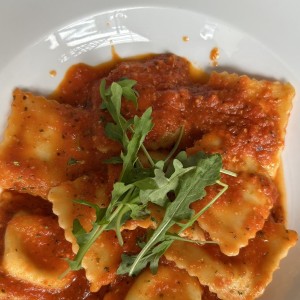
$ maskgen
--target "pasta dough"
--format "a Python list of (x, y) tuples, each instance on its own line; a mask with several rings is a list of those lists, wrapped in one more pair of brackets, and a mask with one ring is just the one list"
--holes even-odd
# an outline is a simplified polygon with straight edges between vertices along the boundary
[(149, 270), (145, 270), (144, 272), (140, 274), (131, 287), (124, 300), (133, 300), (137, 299), (144, 300), (157, 300), (161, 299), (172, 300), (182, 300), (180, 299), (192, 300), (196, 299), (201, 300), (202, 298), (202, 289), (199, 282), (197, 278), (189, 276), (187, 272), (170, 266), (161, 265), (158, 270), (158, 273), (154, 275)]
[(5, 246), (2, 263), (4, 270), (14, 277), (48, 289), (61, 289), (67, 286), (72, 281), (72, 273), (62, 279), (58, 278), (66, 267), (66, 263), (59, 255), (66, 255), (58, 248), (62, 246), (51, 239), (51, 227), (56, 225), (55, 221), (48, 217), (41, 217), (28, 214), (21, 211), (14, 216), (7, 226), (5, 236)]
[[(0, 175), (0, 187), (28, 193), (46, 198), (51, 187), (57, 186), (61, 182), (79, 177), (89, 171), (101, 168), (102, 161), (107, 155), (108, 150), (110, 155), (119, 149), (114, 142), (107, 139), (103, 132), (103, 128), (98, 122), (99, 116), (85, 110), (61, 104), (55, 101), (46, 99), (20, 90), (15, 90), (12, 110), (4, 138), (0, 146), (0, 167), (2, 171)], [(100, 143), (102, 152), (97, 150), (98, 143)]]
[(271, 280), (273, 272), (278, 268), (279, 262), (282, 258), (286, 256), (287, 252), (297, 242), (297, 234), (293, 231), (287, 231), (282, 224), (278, 224), (268, 221), (265, 225), (262, 231), (258, 232), (256, 238), (250, 241), (249, 245), (241, 250), (238, 256), (232, 257), (228, 257), (221, 253), (217, 246), (200, 246), (178, 242), (174, 243), (165, 255), (168, 260), (174, 261), (179, 268), (183, 268), (192, 276), (197, 276), (201, 284), (209, 286), (210, 291), (216, 293), (220, 299), (243, 300), (254, 299), (261, 295), (267, 285)]
[[(236, 177), (223, 176), (222, 181), (229, 185), (229, 189), (215, 202), (211, 208), (198, 218), (198, 223), (200, 227), (208, 233), (210, 238), (219, 244), (221, 251), (225, 254), (230, 256), (237, 255), (240, 249), (248, 244), (249, 239), (254, 238), (257, 231), (261, 230), (265, 224), (265, 220), (269, 217), (271, 208), (278, 200), (279, 195), (276, 187), (270, 179), (262, 175), (251, 174), (247, 173), (241, 173)], [(208, 187), (208, 193), (205, 199), (194, 202), (191, 206), (197, 213), (200, 210), (211, 201), (212, 197), (216, 195), (216, 186)]]

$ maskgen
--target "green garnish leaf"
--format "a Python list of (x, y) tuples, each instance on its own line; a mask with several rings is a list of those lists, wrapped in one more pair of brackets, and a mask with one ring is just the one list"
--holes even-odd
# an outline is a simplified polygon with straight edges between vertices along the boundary
[(130, 141), (129, 140), (126, 151), (127, 150), (125, 154), (120, 154), (123, 161), (123, 168), (121, 174), (121, 179), (125, 182), (130, 182), (130, 174), (138, 158), (137, 157), (138, 152), (147, 134), (152, 130), (153, 124), (151, 118), (152, 109), (148, 108), (140, 118), (135, 115), (134, 120), (133, 127), (134, 125), (134, 131)]
[(137, 83), (135, 80), (127, 79), (123, 79), (117, 82), (122, 88), (122, 93), (124, 97), (128, 100), (132, 101), (135, 105), (136, 108), (138, 105), (137, 101), (138, 95), (137, 91), (134, 89), (133, 88), (136, 84)]
[[(103, 217), (106, 211), (106, 208), (101, 208), (97, 205), (93, 203), (85, 201), (86, 200), (78, 199), (74, 199), (73, 202), (90, 207), (94, 209), (96, 213), (96, 219), (95, 223), (101, 222), (100, 221)], [(73, 225), (73, 230), (74, 228), (74, 223)]]
[(150, 181), (154, 175), (154, 172), (155, 168), (153, 167), (148, 168), (144, 168), (139, 166), (135, 166), (134, 170), (133, 168), (131, 174), (130, 183), (135, 184), (144, 179), (150, 178)]
[(87, 233), (82, 226), (78, 219), (75, 219), (73, 223), (73, 228), (72, 232), (76, 238), (77, 242), (80, 245), (78, 246), (85, 244), (86, 242), (86, 233)]
[[(127, 269), (124, 265), (128, 266), (128, 259), (125, 265), (121, 263), (122, 267), (118, 269), (118, 274), (123, 274), (124, 270), (130, 275), (137, 275), (142, 266), (149, 263), (151, 269), (156, 270), (158, 264), (158, 260), (171, 244), (171, 240), (166, 240), (166, 235), (169, 229), (178, 222), (182, 220), (187, 220), (191, 218), (194, 213), (189, 207), (191, 203), (206, 196), (205, 187), (216, 183), (220, 176), (220, 172), (222, 165), (221, 155), (216, 154), (208, 156), (203, 154), (199, 154), (200, 159), (198, 160), (196, 165), (191, 171), (186, 173), (180, 178), (177, 186), (173, 189), (175, 193), (176, 197), (167, 207), (162, 221), (153, 233), (151, 237), (141, 251), (135, 258), (134, 262)], [(182, 161), (192, 161), (186, 158)], [(176, 171), (176, 165), (174, 165), (175, 173)]]
[(107, 123), (105, 127), (105, 132), (106, 136), (113, 140), (117, 141), (121, 143), (123, 142), (123, 132), (122, 128), (121, 128), (117, 125), (113, 123)]
[(170, 178), (167, 178), (164, 172), (160, 169), (155, 169), (154, 174), (156, 175), (152, 178), (147, 178), (141, 181), (135, 183), (141, 190), (140, 195), (144, 202), (146, 200), (158, 205), (165, 207), (169, 200), (167, 194), (171, 191), (175, 191), (178, 185), (180, 177), (189, 172), (192, 171), (193, 167), (189, 168), (184, 168), (180, 161), (175, 159), (173, 162), (174, 171)]

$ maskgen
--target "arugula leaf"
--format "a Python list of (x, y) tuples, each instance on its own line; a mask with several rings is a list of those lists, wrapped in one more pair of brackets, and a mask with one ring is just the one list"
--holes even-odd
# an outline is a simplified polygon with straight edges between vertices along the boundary
[(121, 143), (123, 143), (124, 135), (123, 137), (123, 132), (122, 128), (120, 128), (117, 124), (111, 123), (110, 122), (105, 125), (105, 132), (106, 136), (113, 140), (117, 141)]
[(128, 192), (129, 191), (133, 188), (133, 185), (130, 184), (126, 185), (122, 182), (117, 182), (115, 183), (114, 184), (111, 199), (111, 201), (108, 207), (108, 213), (111, 213), (114, 207), (119, 203), (121, 203)]
[(170, 217), (175, 220), (188, 219), (191, 215), (193, 211), (189, 209), (189, 205), (196, 200), (201, 199), (206, 195), (205, 188), (210, 185), (215, 184), (220, 177), (220, 170), (222, 166), (222, 160), (220, 154), (216, 154), (200, 159), (197, 162), (196, 168), (187, 177), (187, 174), (180, 179), (180, 183), (179, 187), (175, 190), (176, 198), (168, 208)]
[[(119, 266), (117, 271), (117, 275), (118, 273), (120, 275), (129, 273), (129, 271), (133, 263), (135, 262), (137, 255), (132, 255), (122, 254), (121, 259), (122, 257), (122, 262)], [(132, 275), (134, 275), (139, 273), (146, 267), (148, 263), (148, 261), (144, 260), (145, 261), (141, 260), (141, 261), (137, 267), (136, 268), (136, 273)]]
[[(123, 161), (123, 168), (121, 174), (120, 181), (130, 182), (130, 177), (129, 175), (138, 159), (137, 154), (141, 146), (145, 152), (146, 151), (149, 159), (149, 155), (143, 146), (143, 142), (146, 136), (152, 129), (153, 125), (151, 117), (152, 109), (148, 108), (141, 117), (135, 116), (133, 119), (127, 120), (121, 115), (121, 100), (123, 95), (128, 100), (133, 101), (137, 106), (137, 93), (133, 88), (137, 81), (126, 79), (117, 82), (113, 82), (109, 88), (105, 89), (106, 82), (102, 79), (100, 86), (100, 93), (104, 104), (103, 108), (107, 109), (112, 117), (115, 123), (108, 123), (105, 128), (106, 135), (112, 139), (120, 142), (123, 146), (125, 153), (121, 153), (121, 158)], [(130, 140), (128, 137), (127, 130), (131, 130), (132, 136)]]
[(100, 86), (100, 93), (103, 100), (102, 107), (103, 109), (107, 109), (113, 119), (115, 123), (108, 123), (105, 128), (105, 132), (107, 136), (113, 139), (118, 141), (126, 148), (127, 144), (129, 141), (126, 132), (132, 121), (130, 120), (126, 121), (121, 114), (121, 101), (123, 93), (122, 87), (117, 82), (113, 82), (109, 88), (105, 90), (106, 81), (102, 79)]
[[(216, 154), (209, 156), (203, 154), (199, 154), (200, 159), (197, 162), (196, 167), (181, 177), (178, 184), (174, 189), (176, 196), (175, 200), (167, 206), (163, 220), (153, 233), (151, 237), (141, 251), (135, 258), (129, 268), (128, 259), (122, 263), (118, 271), (118, 275), (125, 271), (130, 275), (134, 275), (138, 273), (142, 266), (149, 263), (152, 270), (156, 270), (159, 258), (169, 246), (171, 242), (165, 239), (168, 230), (179, 221), (188, 219), (192, 217), (193, 212), (189, 207), (191, 203), (205, 196), (205, 187), (213, 184), (220, 178), (220, 170), (222, 166), (222, 161), (220, 155)], [(182, 161), (187, 162), (193, 160), (186, 158)]]
[(136, 108), (138, 105), (137, 101), (138, 93), (133, 87), (135, 86), (137, 82), (134, 80), (124, 78), (124, 79), (121, 80), (117, 82), (122, 88), (122, 93), (124, 97), (128, 100), (132, 101), (135, 105)]
[[(93, 203), (91, 203), (81, 199), (74, 199), (73, 202), (87, 206), (92, 208), (95, 209), (96, 217), (96, 224), (97, 222), (97, 221), (102, 219), (105, 214), (105, 213), (107, 209), (105, 208), (101, 208), (97, 205)], [(73, 225), (73, 230), (74, 228), (74, 223)], [(77, 232), (76, 228), (75, 230), (75, 232)], [(78, 228), (77, 226), (75, 227)]]
[[(81, 263), (84, 256), (88, 250), (91, 246), (105, 229), (105, 225), (101, 226), (96, 224), (99, 223), (97, 222), (101, 223), (100, 219), (95, 221), (93, 228), (90, 232), (86, 232), (80, 223), (78, 219), (75, 219), (73, 223), (73, 233), (79, 246), (79, 249), (73, 261), (67, 260), (69, 264), (69, 270), (77, 270), (81, 269)], [(65, 275), (66, 271), (64, 274)]]
[(87, 233), (82, 226), (78, 219), (75, 219), (73, 223), (73, 228), (72, 232), (76, 238), (79, 246), (84, 245), (86, 243), (87, 239), (86, 233)]
[[(122, 79), (118, 81), (118, 83), (123, 89), (126, 88), (130, 88), (132, 89), (137, 83), (137, 81), (135, 80), (130, 79), (126, 78), (122, 78)], [(133, 88), (133, 91), (136, 96), (138, 95), (137, 90), (136, 92)]]
[(148, 168), (144, 168), (139, 166), (136, 166), (133, 170), (132, 168), (131, 174), (130, 183), (134, 184), (144, 179), (153, 177), (154, 176), (154, 172), (155, 168), (153, 167)]
[(120, 180), (122, 180), (125, 182), (130, 182), (130, 173), (134, 167), (134, 165), (137, 160), (137, 155), (140, 148), (147, 134), (152, 130), (153, 124), (151, 118), (152, 109), (148, 108), (140, 118), (135, 115), (134, 120), (133, 127), (134, 125), (134, 131), (131, 139), (127, 146), (126, 154), (120, 154), (123, 161), (123, 168), (121, 174)]
[(160, 169), (155, 169), (154, 172), (155, 176), (152, 178), (147, 178), (134, 184), (141, 189), (140, 196), (143, 202), (146, 199), (157, 205), (165, 207), (169, 200), (167, 194), (171, 191), (175, 191), (176, 187), (178, 186), (178, 182), (181, 176), (193, 170), (194, 167), (187, 168), (183, 168), (182, 163), (178, 160), (174, 159), (173, 162), (174, 171), (170, 178), (166, 177), (164, 172)]

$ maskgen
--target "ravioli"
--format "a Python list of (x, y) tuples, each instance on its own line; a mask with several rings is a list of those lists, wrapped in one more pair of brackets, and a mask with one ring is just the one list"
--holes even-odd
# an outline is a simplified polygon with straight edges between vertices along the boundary
[[(278, 202), (279, 195), (276, 187), (272, 180), (262, 175), (247, 173), (239, 173), (237, 177), (233, 177), (224, 175), (221, 181), (229, 185), (229, 189), (203, 214), (197, 220), (200, 227), (209, 234), (209, 238), (217, 243), (224, 254), (231, 256), (237, 255), (240, 249), (248, 244), (248, 240), (255, 237), (257, 231), (262, 229), (270, 214), (270, 211), (274, 204)], [(207, 205), (217, 193), (217, 186), (212, 186), (207, 189), (207, 195), (204, 199), (194, 202), (191, 206), (197, 213)]]
[(222, 156), (224, 165), (231, 170), (238, 172), (243, 171), (265, 173), (274, 178), (280, 163), (280, 157), (284, 144), (284, 139), (288, 120), (292, 106), (292, 100), (295, 94), (294, 88), (288, 83), (282, 83), (274, 81), (258, 80), (252, 79), (245, 75), (230, 74), (226, 72), (220, 73), (213, 72), (210, 76), (208, 83), (192, 92), (192, 103), (193, 111), (198, 114), (199, 122), (193, 124), (190, 130), (202, 131), (202, 137), (195, 145), (194, 151), (202, 150), (210, 153), (219, 152)]
[(62, 289), (72, 282), (72, 273), (62, 279), (58, 278), (67, 266), (63, 258), (69, 254), (63, 252), (63, 244), (66, 243), (63, 239), (61, 241), (55, 240), (51, 234), (53, 226), (57, 226), (56, 222), (50, 217), (31, 215), (21, 211), (14, 216), (7, 226), (5, 236), (5, 245), (2, 265), (4, 269), (9, 275), (32, 284), (40, 286), (46, 289)]
[(105, 192), (105, 187), (102, 181), (101, 174), (96, 174), (81, 177), (73, 181), (67, 181), (49, 191), (48, 199), (53, 205), (53, 212), (58, 216), (58, 220), (61, 228), (65, 229), (65, 236), (68, 241), (72, 243), (72, 249), (75, 254), (78, 250), (78, 246), (75, 238), (72, 232), (74, 219), (78, 219), (84, 228), (89, 231), (92, 227), (92, 222), (94, 222), (96, 218), (95, 212), (93, 208), (74, 202), (74, 200), (83, 200), (91, 203), (96, 204), (100, 207), (107, 207), (109, 200)]
[(136, 279), (126, 295), (124, 299), (127, 300), (133, 300), (137, 299), (144, 300), (157, 300), (161, 299), (172, 300), (182, 300), (180, 299), (192, 300), (196, 299), (201, 300), (202, 298), (202, 288), (197, 278), (189, 276), (185, 270), (181, 270), (167, 265), (161, 265), (158, 270), (157, 274), (153, 275), (149, 269), (145, 270)]
[(267, 221), (262, 231), (258, 232), (256, 238), (250, 241), (248, 246), (242, 249), (237, 257), (229, 257), (222, 254), (218, 247), (209, 245), (205, 246), (201, 246), (193, 245), (189, 243), (175, 242), (165, 254), (167, 259), (175, 262), (178, 267), (186, 270), (192, 276), (196, 276), (202, 285), (207, 285), (211, 292), (215, 292), (220, 299), (226, 299), (237, 300), (241, 299), (246, 300), (254, 299), (261, 295), (269, 282), (271, 281), (273, 272), (278, 268), (279, 262), (285, 256), (290, 248), (295, 245), (297, 238), (297, 234), (293, 231), (286, 230), (284, 225)]
[[(99, 174), (95, 174), (92, 176), (87, 176), (81, 177), (73, 182), (66, 182), (50, 190), (48, 198), (53, 204), (53, 211), (57, 214), (60, 226), (65, 230), (65, 236), (68, 241), (72, 243), (73, 252), (77, 254), (79, 247), (75, 237), (72, 232), (73, 228), (73, 220), (78, 219), (86, 231), (92, 230), (92, 223), (96, 218), (95, 212), (93, 208), (80, 204), (74, 202), (74, 200), (84, 200), (102, 207), (107, 207), (109, 199), (105, 193), (105, 188)], [(88, 251), (83, 260), (82, 264), (86, 271), (86, 275), (91, 284), (91, 291), (95, 291), (99, 290), (101, 286), (106, 285), (113, 281), (116, 274), (116, 270), (121, 260), (121, 248), (119, 245), (114, 232), (110, 231), (102, 234)]]
[(65, 260), (67, 258), (71, 259), (74, 255), (72, 252), (71, 244), (65, 240), (63, 231), (58, 225), (56, 216), (52, 212), (51, 203), (41, 198), (32, 196), (28, 194), (5, 191), (0, 194), (0, 251), (2, 255), (0, 270), (0, 299), (10, 300), (37, 299), (54, 299), (61, 298), (70, 299), (70, 293), (73, 300), (81, 300), (86, 294), (90, 293), (90, 287), (86, 279), (84, 272), (80, 271), (76, 272), (71, 272), (62, 280), (58, 278), (68, 266)]
[[(113, 141), (109, 141), (104, 135), (102, 126), (98, 121), (99, 116), (79, 108), (75, 108), (68, 105), (64, 105), (52, 100), (48, 100), (43, 97), (34, 95), (20, 90), (15, 90), (12, 110), (5, 133), (4, 139), (0, 145), (0, 186), (5, 189), (11, 189), (36, 195), (46, 198), (50, 188), (55, 186), (64, 181), (74, 179), (90, 171), (101, 168), (102, 161), (107, 155), (108, 150), (110, 155), (119, 149)], [(101, 153), (97, 147), (99, 143), (101, 144)]]
[(5, 273), (0, 275), (0, 285), (4, 277), (8, 276), (34, 285), (45, 290), (61, 289), (67, 286), (72, 282), (74, 275), (72, 272), (61, 281), (58, 277), (67, 266), (67, 264), (64, 258), (73, 258), (71, 246), (64, 238), (62, 229), (58, 226), (56, 217), (51, 212), (51, 205), (43, 199), (25, 194), (19, 194), (6, 191), (0, 194), (0, 205), (1, 209), (0, 214), (0, 233), (1, 239), (0, 246), (0, 250), (3, 255), (0, 271)]

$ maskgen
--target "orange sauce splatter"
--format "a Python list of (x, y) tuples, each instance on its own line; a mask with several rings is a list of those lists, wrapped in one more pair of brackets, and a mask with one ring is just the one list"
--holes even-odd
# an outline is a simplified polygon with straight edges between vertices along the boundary
[(189, 41), (189, 37), (187, 36), (183, 36), (182, 39), (184, 42), (188, 42)]
[(53, 70), (49, 71), (49, 73), (51, 77), (55, 77), (57, 75), (57, 71), (56, 70)]
[(112, 60), (118, 61), (122, 59), (121, 58), (117, 52), (114, 45), (111, 45), (111, 48)]
[(216, 47), (214, 48), (210, 51), (210, 59), (213, 67), (214, 65), (214, 67), (218, 66), (218, 60), (220, 55), (219, 48)]

